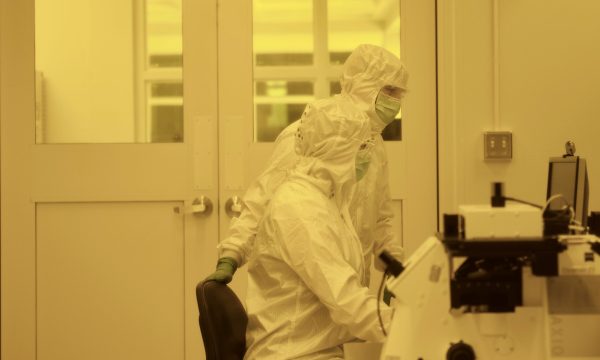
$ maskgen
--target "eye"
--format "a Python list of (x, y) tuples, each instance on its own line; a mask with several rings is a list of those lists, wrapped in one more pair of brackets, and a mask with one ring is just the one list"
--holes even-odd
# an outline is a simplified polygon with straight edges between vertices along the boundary
[(383, 93), (389, 96), (399, 100), (403, 97), (404, 90), (400, 88), (387, 85), (389, 86), (384, 86), (381, 91)]

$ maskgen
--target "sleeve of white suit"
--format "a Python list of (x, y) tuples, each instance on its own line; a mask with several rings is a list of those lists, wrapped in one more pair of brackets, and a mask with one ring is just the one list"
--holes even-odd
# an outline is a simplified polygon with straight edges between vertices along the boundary
[[(312, 217), (308, 220), (301, 210), (296, 212), (299, 216), (294, 216), (293, 209), (291, 216), (281, 219), (275, 219), (276, 241), (281, 244), (282, 258), (294, 271), (306, 285), (327, 308), (333, 321), (337, 324), (345, 326), (353, 336), (367, 341), (382, 342), (385, 338), (379, 322), (377, 311), (377, 299), (369, 291), (367, 287), (362, 286), (357, 271), (344, 259), (342, 250), (339, 242), (351, 240), (340, 238), (328, 225), (329, 216)], [(382, 321), (387, 329), (391, 320), (392, 310), (383, 304), (381, 308)]]
[(228, 237), (217, 245), (219, 256), (227, 256), (232, 257), (238, 261), (238, 266), (242, 266), (247, 260), (257, 232), (258, 224), (264, 215), (265, 209), (273, 193), (284, 180), (288, 170), (294, 166), (295, 155), (294, 144), (295, 126), (288, 126), (276, 140), (274, 150), (267, 168), (249, 187), (242, 200), (242, 210), (240, 216), (231, 220)]
[(379, 201), (377, 218), (372, 233), (374, 243), (373, 248), (373, 254), (376, 258), (374, 263), (376, 270), (385, 271), (385, 264), (380, 260), (378, 256), (383, 250), (387, 250), (392, 256), (401, 261), (404, 259), (404, 250), (393, 228), (393, 218), (392, 201), (390, 193), (389, 180), (389, 173), (387, 157), (384, 148), (382, 147), (383, 152), (381, 155), (382, 160), (380, 174), (377, 178), (376, 188)]

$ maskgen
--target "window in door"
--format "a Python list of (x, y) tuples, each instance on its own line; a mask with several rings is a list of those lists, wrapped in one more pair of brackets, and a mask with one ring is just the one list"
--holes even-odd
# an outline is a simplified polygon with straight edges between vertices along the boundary
[[(299, 118), (308, 102), (340, 93), (339, 79), (344, 61), (357, 45), (368, 43), (381, 46), (400, 56), (400, 21), (398, 0), (372, 0), (253, 0), (254, 99), (254, 142), (272, 142), (286, 126)], [(401, 140), (400, 116), (383, 130), (384, 140)]]
[(135, 0), (131, 1), (113, 0), (98, 1), (90, 0), (62, 0), (59, 5), (53, 0), (35, 0), (36, 129), (36, 143), (118, 143), (183, 142), (182, 59), (182, 25), (181, 0)]

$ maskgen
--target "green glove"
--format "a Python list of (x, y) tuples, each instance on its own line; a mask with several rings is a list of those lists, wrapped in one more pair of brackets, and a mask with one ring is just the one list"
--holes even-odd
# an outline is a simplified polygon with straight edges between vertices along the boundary
[(228, 284), (232, 279), (233, 275), (237, 269), (238, 265), (236, 261), (232, 258), (228, 257), (223, 257), (218, 260), (215, 272), (208, 276), (204, 281), (213, 280), (224, 284)]
[(389, 306), (392, 298), (395, 297), (387, 288), (387, 287), (388, 286), (384, 287), (383, 298), (384, 303)]

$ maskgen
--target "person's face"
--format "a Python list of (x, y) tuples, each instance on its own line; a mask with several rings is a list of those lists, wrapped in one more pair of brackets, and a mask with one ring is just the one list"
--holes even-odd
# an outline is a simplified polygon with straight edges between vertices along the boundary
[(386, 86), (381, 89), (381, 92), (391, 97), (395, 98), (399, 100), (403, 97), (404, 93), (404, 90), (400, 88), (391, 86)]

